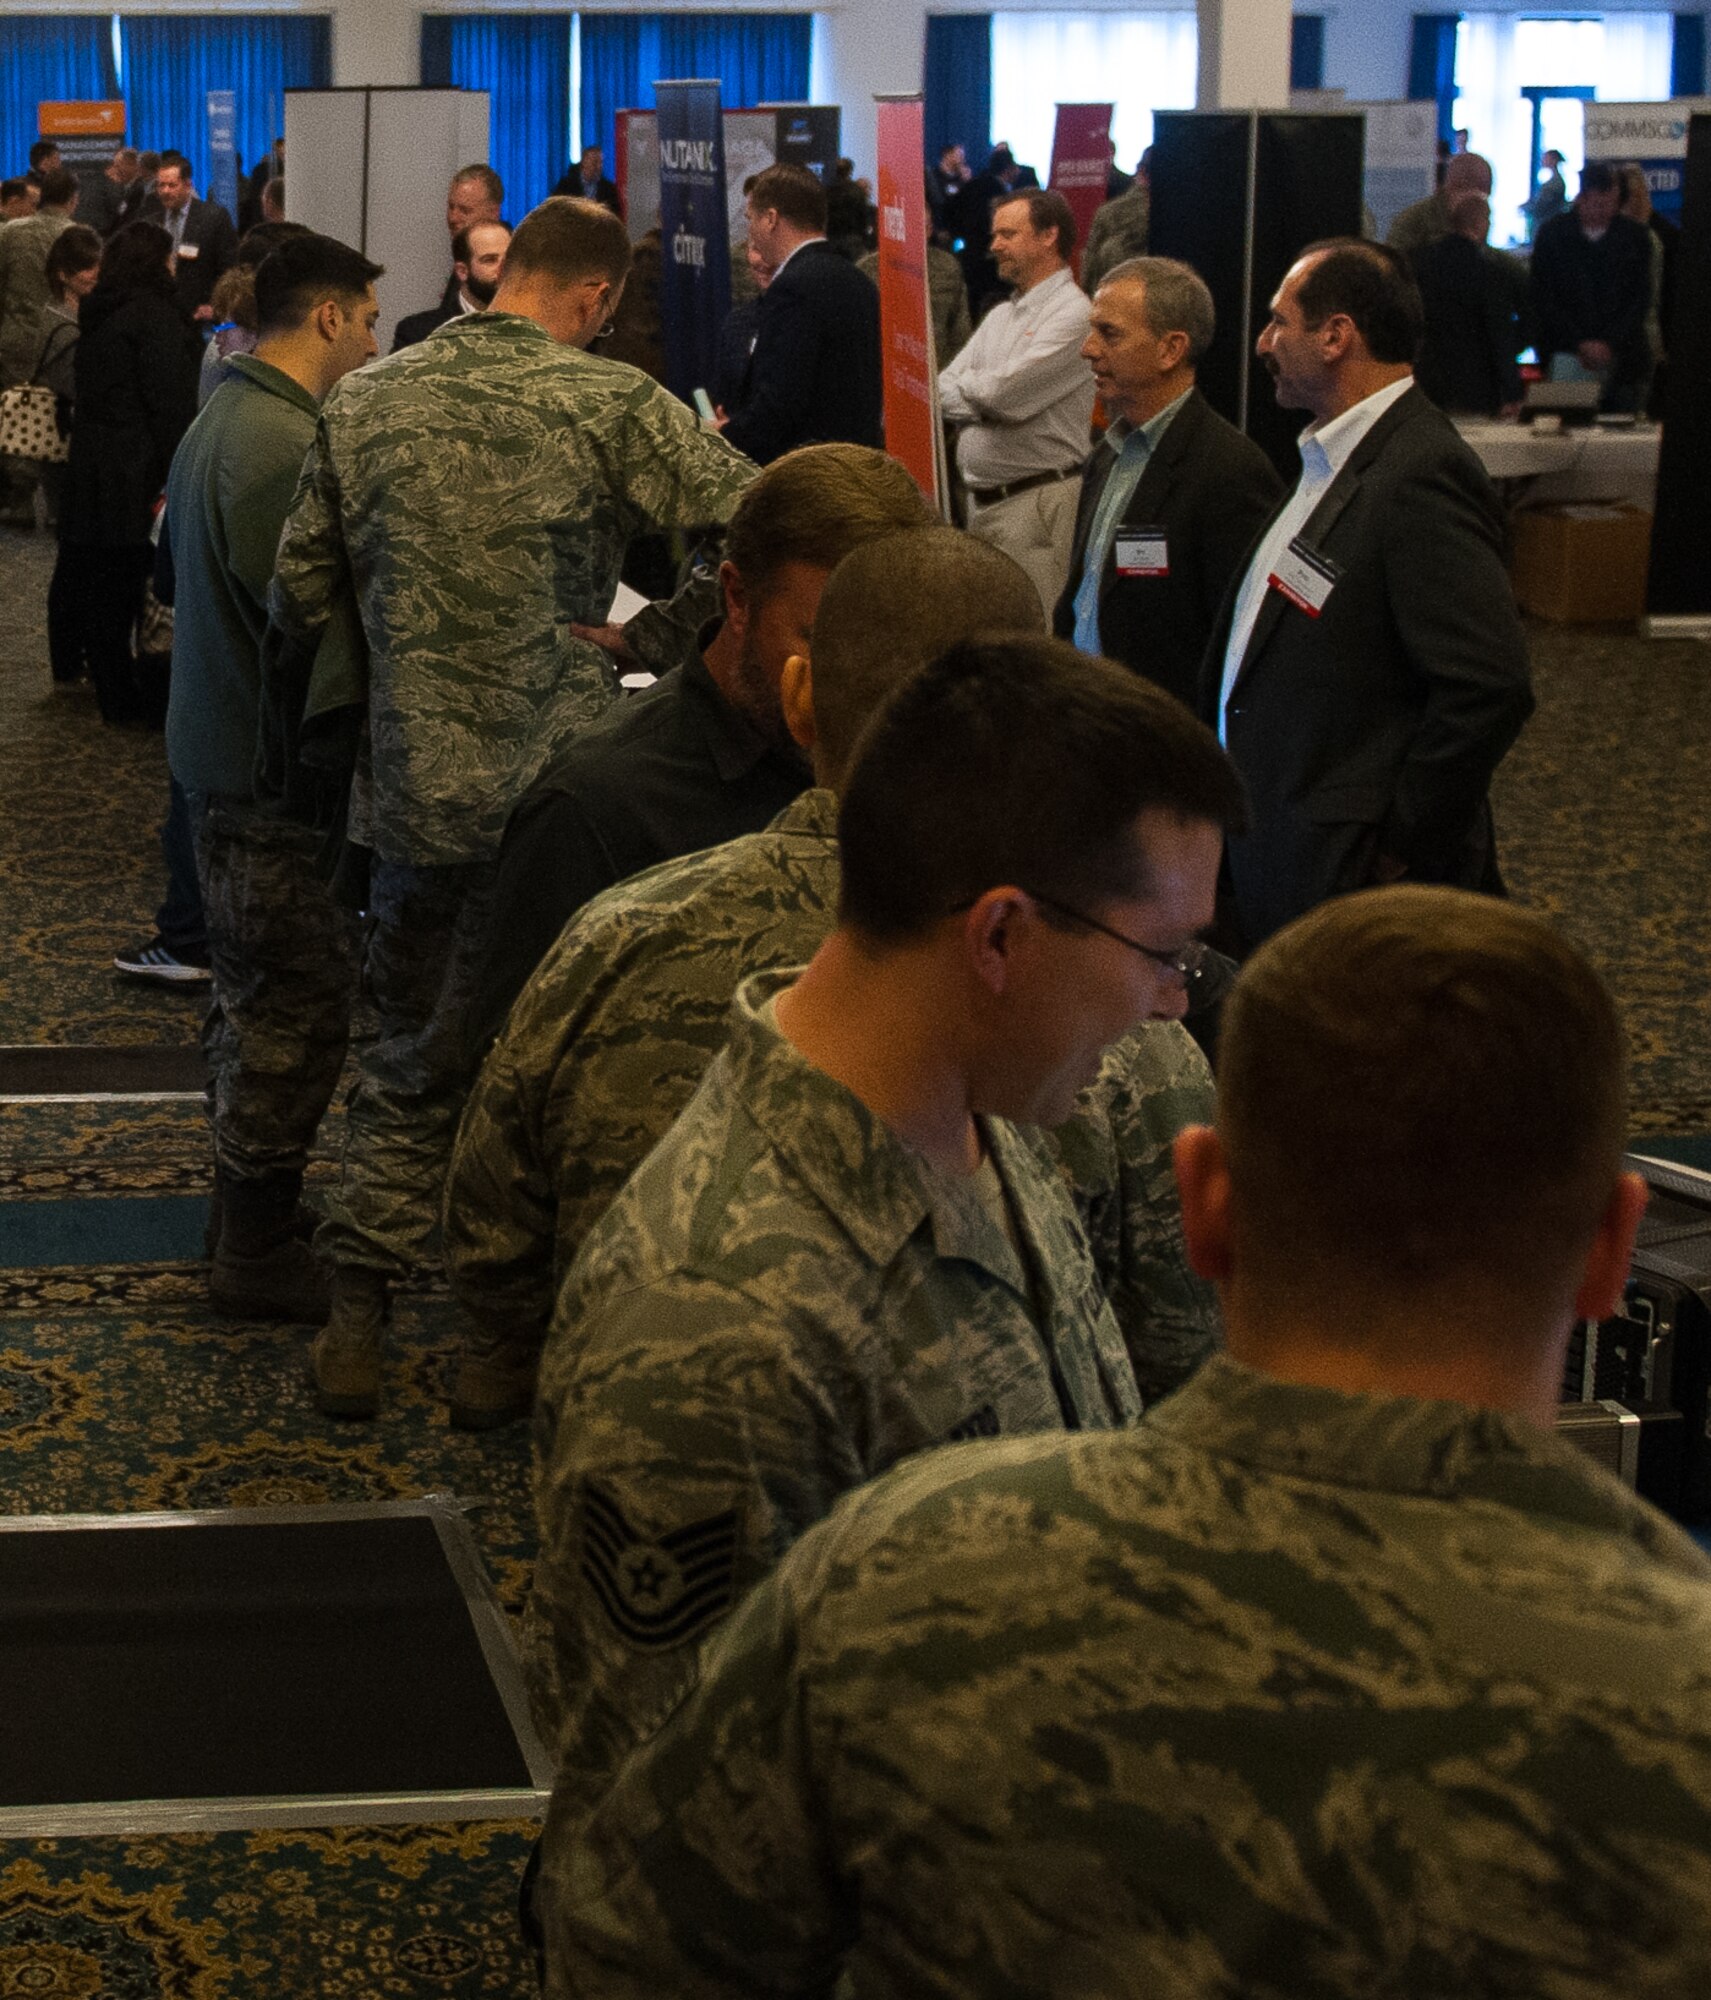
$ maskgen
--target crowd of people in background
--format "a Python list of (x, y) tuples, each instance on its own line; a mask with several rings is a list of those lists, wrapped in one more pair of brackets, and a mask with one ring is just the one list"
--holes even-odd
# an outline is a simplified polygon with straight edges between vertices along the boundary
[[(1489, 787), (1534, 701), (1496, 493), (1446, 412), (1511, 406), (1522, 334), (1635, 409), (1657, 365), (1658, 243), (1613, 170), (1588, 166), (1573, 204), (1538, 220), (1530, 290), (1487, 244), (1489, 172), (1470, 154), (1390, 234), (1300, 245), (1255, 343), (1278, 403), (1306, 424), (1287, 477), (1200, 392), (1217, 307), (1201, 274), (1151, 250), (1148, 161), (1112, 177), (1085, 247), (1066, 201), (1000, 145), (977, 174), (953, 146), (928, 171), (932, 311), (962, 526), (946, 525), (884, 444), (872, 199), (854, 172), (771, 165), (747, 183), (740, 297), (702, 415), (660, 380), (657, 231), (633, 244), (596, 146), (514, 227), (491, 165), (466, 165), (446, 191), (447, 279), (378, 356), (379, 265), (281, 215), (277, 149), (233, 218), (195, 191), (184, 155), (116, 153), (92, 202), (44, 154), (35, 203), (0, 230), (0, 366), (53, 392), (67, 456), (6, 467), (5, 519), (34, 528), (39, 486), (60, 539), (48, 611), (55, 683), (92, 682), (104, 721), (166, 727), (168, 898), (130, 973), (208, 984), (212, 1310), (305, 1327), (311, 1394), (329, 1421), (374, 1423), (387, 1407), (394, 1292), (438, 1272), (460, 1308), (447, 1414), (472, 1434), (532, 1418), (539, 1550), (525, 1628), (530, 1705), (558, 1778), (522, 1915), (555, 1995), (831, 1990), (844, 1966), (871, 1992), (1380, 1992), (1701, 1991), (1711, 1973), (1711, 1740), (1702, 1715), (1711, 1563), (1549, 1431), (1571, 1327), (1619, 1301), (1644, 1191), (1624, 1174), (1621, 1036), (1609, 995), (1544, 921), (1506, 906)], [(312, 1211), (303, 1176), (349, 1057), (338, 1180)], [(622, 621), (617, 586), (664, 574)]]

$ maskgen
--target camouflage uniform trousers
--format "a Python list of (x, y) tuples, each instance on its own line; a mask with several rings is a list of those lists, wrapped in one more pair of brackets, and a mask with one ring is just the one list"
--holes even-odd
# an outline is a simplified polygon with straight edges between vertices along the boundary
[(376, 1018), (358, 1045), (358, 1076), (349, 1101), (341, 1178), (316, 1245), (336, 1266), (363, 1269), (394, 1279), (405, 1277), (435, 1253), (441, 1200), (453, 1137), (472, 1076), (468, 1021), (487, 947), (496, 860), (424, 866), (374, 857), (362, 986)]
[(196, 869), (208, 933), (214, 988), (201, 1037), (210, 1072), (209, 1103), (217, 1163), (227, 1174), (244, 1181), (301, 1170), (338, 1081), (346, 1052), (356, 980), (355, 919), (336, 900), (316, 869), (319, 836), (237, 800), (192, 796)]

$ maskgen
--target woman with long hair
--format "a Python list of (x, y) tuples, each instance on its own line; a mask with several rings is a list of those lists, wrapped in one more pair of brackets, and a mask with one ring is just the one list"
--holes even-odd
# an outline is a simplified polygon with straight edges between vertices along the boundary
[(173, 454), (195, 414), (201, 340), (173, 296), (170, 235), (156, 224), (138, 222), (123, 227), (106, 244), (96, 285), (82, 305), (75, 368), (76, 397), (54, 587), (61, 613), (62, 660), (81, 659), (94, 682), (103, 720), (112, 723), (158, 721), (138, 684), (132, 640), (151, 564), (153, 520)]

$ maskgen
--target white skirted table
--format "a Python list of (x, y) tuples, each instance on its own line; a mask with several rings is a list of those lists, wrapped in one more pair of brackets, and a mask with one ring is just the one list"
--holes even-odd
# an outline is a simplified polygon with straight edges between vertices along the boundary
[(1545, 434), (1532, 425), (1463, 418), (1456, 427), (1491, 476), (1517, 504), (1534, 505), (1597, 501), (1622, 502), (1653, 512), (1661, 432), (1657, 425), (1573, 428)]

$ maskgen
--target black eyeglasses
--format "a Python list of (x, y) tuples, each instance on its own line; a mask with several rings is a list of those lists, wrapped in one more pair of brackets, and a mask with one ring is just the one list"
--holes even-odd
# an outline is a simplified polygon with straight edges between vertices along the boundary
[(1101, 921), (1034, 889), (1024, 891), (1037, 903), (1078, 924), (1109, 937), (1181, 979), (1189, 997), (1189, 1012), (1199, 1011), (1222, 997), (1232, 983), (1237, 969), (1234, 962), (1197, 938), (1170, 954), (1148, 946)]

